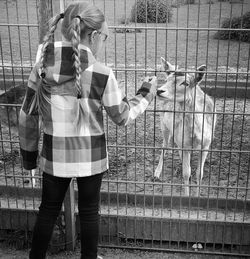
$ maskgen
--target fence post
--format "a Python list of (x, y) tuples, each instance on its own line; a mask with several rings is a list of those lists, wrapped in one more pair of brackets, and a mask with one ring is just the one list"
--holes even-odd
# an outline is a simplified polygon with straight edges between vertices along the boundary
[[(66, 238), (66, 250), (75, 250), (76, 239), (75, 218), (75, 203), (74, 188), (74, 184), (72, 180), (65, 197), (64, 204), (65, 227)], [(40, 45), (43, 41), (44, 36), (48, 29), (48, 20), (56, 14), (61, 13), (64, 9), (64, 1), (60, 0), (40, 0), (39, 3), (39, 43)], [(60, 22), (54, 36), (54, 40), (61, 40), (60, 33)]]

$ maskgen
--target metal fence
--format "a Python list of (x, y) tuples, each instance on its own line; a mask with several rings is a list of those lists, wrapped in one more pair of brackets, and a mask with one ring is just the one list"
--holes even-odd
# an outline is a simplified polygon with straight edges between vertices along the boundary
[[(124, 128), (116, 127), (107, 116), (105, 122), (110, 164), (110, 170), (104, 177), (101, 193), (101, 223), (100, 246), (120, 247), (166, 251), (164, 250), (249, 256), (250, 236), (250, 198), (249, 185), (250, 151), (249, 137), (250, 128), (249, 73), (250, 53), (249, 42), (233, 39), (235, 33), (250, 33), (249, 29), (244, 28), (243, 16), (250, 8), (248, 1), (232, 1), (202, 0), (190, 1), (166, 0), (164, 4), (170, 6), (169, 21), (163, 23), (149, 22), (142, 23), (129, 21), (131, 17), (131, 10), (138, 0), (95, 0), (94, 3), (105, 13), (110, 29), (110, 35), (102, 60), (113, 69), (120, 86), (126, 93), (128, 98), (134, 95), (145, 75), (158, 75), (159, 85), (164, 83), (164, 73), (159, 65), (161, 56), (183, 69), (184, 73), (195, 72), (200, 65), (206, 64), (207, 70), (200, 88), (212, 97), (216, 108), (208, 113), (217, 116), (217, 122), (213, 132), (213, 141), (207, 150), (208, 154), (204, 168), (204, 175), (199, 196), (195, 196), (196, 182), (195, 173), (197, 154), (197, 149), (190, 147), (191, 165), (190, 196), (184, 194), (182, 162), (177, 151), (186, 152), (185, 146), (165, 146), (166, 154), (163, 165), (163, 172), (157, 181), (153, 176), (159, 161), (163, 140), (160, 123), (162, 113), (174, 114), (174, 121), (180, 116), (206, 114), (207, 112), (179, 111), (176, 98), (174, 104), (174, 110), (162, 108), (160, 99), (156, 98), (147, 110), (132, 124)], [(34, 63), (39, 40), (38, 7), (44, 1), (10, 0), (0, 0), (0, 26), (1, 34), (0, 43), (1, 71), (0, 94), (0, 201), (0, 229), (6, 229), (31, 231), (40, 200), (41, 174), (37, 171), (36, 186), (32, 186), (30, 175), (25, 175), (21, 167), (17, 129), (17, 118), (24, 93), (28, 75)], [(68, 1), (48, 1), (53, 12), (63, 10)], [(229, 25), (234, 23), (239, 16), (239, 27), (235, 30), (222, 28), (227, 18)], [(230, 34), (231, 38), (225, 41), (217, 37), (219, 33)], [(53, 238), (52, 245), (64, 241)], [(64, 226), (58, 223), (57, 227), (60, 231)], [(141, 4), (149, 5), (149, 1), (144, 0)], [(159, 17), (161, 12), (156, 12), (154, 16)], [(158, 7), (161, 1), (154, 1)], [(201, 132), (205, 131), (203, 122)], [(146, 15), (151, 11), (146, 8)], [(134, 10), (138, 12), (138, 5)], [(70, 206), (74, 206), (71, 199)]]

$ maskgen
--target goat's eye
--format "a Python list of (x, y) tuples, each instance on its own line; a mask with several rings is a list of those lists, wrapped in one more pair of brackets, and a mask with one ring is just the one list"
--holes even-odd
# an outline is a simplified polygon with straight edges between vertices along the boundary
[(188, 83), (185, 81), (180, 85), (189, 86), (189, 83)]

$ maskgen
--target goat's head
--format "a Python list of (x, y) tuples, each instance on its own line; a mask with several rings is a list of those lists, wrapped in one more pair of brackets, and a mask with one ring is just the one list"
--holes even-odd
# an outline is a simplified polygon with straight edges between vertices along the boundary
[(164, 84), (157, 90), (157, 96), (161, 98), (162, 99), (166, 99), (170, 101), (174, 101), (181, 102), (185, 101), (191, 93), (193, 88), (201, 81), (203, 77), (206, 70), (206, 66), (204, 65), (201, 66), (197, 68), (197, 72), (195, 73), (186, 73), (180, 70), (176, 67), (172, 65), (163, 58), (161, 58), (161, 63), (162, 67), (166, 74), (166, 80)]

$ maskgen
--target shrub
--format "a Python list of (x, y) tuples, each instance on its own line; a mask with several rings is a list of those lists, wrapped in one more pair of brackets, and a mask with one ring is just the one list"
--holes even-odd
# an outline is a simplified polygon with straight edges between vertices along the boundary
[[(242, 17), (234, 17), (231, 19), (227, 18), (223, 21), (222, 26), (222, 28), (241, 29), (250, 29), (250, 12), (246, 12)], [(250, 32), (248, 31), (235, 31), (237, 30), (225, 31), (221, 30), (216, 33), (214, 37), (217, 39), (227, 40), (229, 39), (234, 40), (238, 40), (246, 42), (250, 42)]]
[[(166, 3), (166, 0), (137, 0), (135, 4), (132, 6), (131, 15), (131, 21), (134, 22), (143, 23), (147, 23), (145, 22), (151, 23), (155, 22), (162, 23), (170, 22), (173, 14), (172, 11), (170, 4)], [(156, 18), (157, 16), (157, 20), (156, 22)]]

